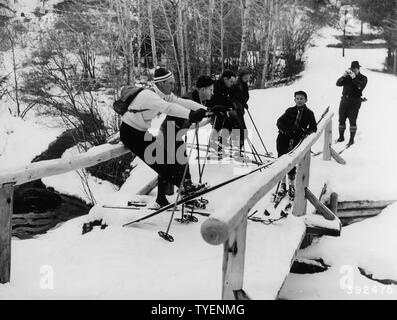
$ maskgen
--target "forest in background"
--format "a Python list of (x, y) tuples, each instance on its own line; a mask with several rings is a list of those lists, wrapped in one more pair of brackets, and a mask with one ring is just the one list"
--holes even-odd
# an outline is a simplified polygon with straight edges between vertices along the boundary
[(18, 17), (13, 7), (19, 0), (0, 0), (0, 62), (11, 61), (7, 74), (0, 74), (0, 100), (5, 101), (12, 114), (23, 118), (32, 109), (37, 114), (51, 115), (62, 119), (62, 125), (69, 130), (73, 139), (83, 150), (106, 142), (118, 129), (120, 117), (112, 112), (110, 107), (123, 85), (130, 84), (148, 85), (154, 67), (161, 66), (171, 69), (176, 76), (177, 93), (181, 95), (192, 89), (198, 76), (204, 74), (216, 77), (225, 69), (236, 71), (242, 66), (249, 67), (253, 73), (251, 88), (266, 88), (287, 83), (294, 80), (304, 68), (304, 53), (316, 31), (327, 25), (339, 27), (340, 7), (345, 4), (353, 5), (355, 14), (364, 22), (381, 29), (390, 52), (386, 64), (388, 69), (396, 68), (396, 0), (383, 1), (355, 0), (345, 1), (317, 0), (68, 0), (59, 2), (53, 6), (47, 5), (48, 0), (42, 0), (32, 15), (22, 13)]

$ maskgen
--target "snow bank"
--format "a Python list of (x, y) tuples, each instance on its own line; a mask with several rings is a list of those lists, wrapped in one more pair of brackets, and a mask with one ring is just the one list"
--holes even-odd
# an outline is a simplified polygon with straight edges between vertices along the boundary
[(37, 124), (33, 121), (25, 121), (19, 118), (11, 116), (4, 105), (0, 111), (0, 170), (9, 169), (21, 166), (30, 163), (33, 158), (45, 150), (51, 142), (55, 140), (62, 131), (61, 129), (48, 128)]
[(397, 243), (396, 231), (397, 225), (397, 203), (382, 211), (382, 215), (345, 227), (340, 238), (323, 237), (315, 244), (299, 253), (298, 259), (312, 260), (321, 259), (331, 267), (328, 271), (314, 275), (301, 275), (291, 274), (287, 280), (280, 296), (282, 298), (295, 299), (397, 299), (397, 286), (387, 286), (367, 278), (359, 272), (359, 268), (365, 270), (366, 274), (372, 274), (374, 279), (388, 279), (397, 281), (397, 257), (396, 253)]

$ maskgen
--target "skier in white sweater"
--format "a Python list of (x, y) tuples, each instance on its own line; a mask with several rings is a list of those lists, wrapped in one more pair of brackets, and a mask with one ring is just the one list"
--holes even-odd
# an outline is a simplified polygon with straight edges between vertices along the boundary
[[(128, 111), (123, 115), (120, 130), (120, 136), (121, 140), (132, 152), (146, 163), (162, 177), (170, 182), (179, 188), (181, 186), (186, 163), (179, 163), (178, 159), (174, 159), (173, 163), (167, 163), (167, 156), (163, 157), (164, 162), (152, 161), (154, 158), (146, 159), (148, 155), (145, 156), (146, 149), (154, 143), (156, 139), (147, 131), (151, 126), (152, 120), (162, 113), (181, 118), (187, 119), (192, 123), (199, 123), (206, 115), (207, 111), (206, 107), (191, 100), (180, 98), (173, 94), (175, 83), (174, 75), (169, 71), (163, 68), (155, 69), (154, 81), (154, 85), (152, 89), (146, 89), (139, 93), (129, 106)], [(205, 185), (195, 185), (189, 179), (183, 186), (181, 193), (183, 196), (196, 191), (205, 187)], [(167, 148), (163, 145), (164, 154), (167, 155)]]

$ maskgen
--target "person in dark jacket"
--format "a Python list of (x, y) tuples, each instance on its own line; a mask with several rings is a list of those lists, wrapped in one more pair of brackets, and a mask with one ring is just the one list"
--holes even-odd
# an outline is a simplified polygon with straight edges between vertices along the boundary
[[(163, 122), (160, 128), (164, 141), (164, 145), (167, 146), (174, 144), (175, 148), (167, 148), (170, 150), (181, 152), (182, 148), (184, 149), (185, 158), (187, 155), (185, 142), (182, 137), (183, 133), (187, 131), (191, 126), (191, 122), (185, 119), (171, 116), (168, 115)], [(195, 90), (189, 93), (182, 98), (191, 100), (205, 106), (211, 99), (214, 89), (214, 80), (207, 76), (200, 76), (197, 81)], [(166, 197), (168, 195), (172, 195), (174, 187), (167, 179), (158, 176), (158, 188), (156, 201), (155, 205), (159, 208), (169, 204), (169, 202)], [(189, 166), (186, 171), (185, 180), (187, 184), (192, 184)], [(176, 134), (168, 137), (167, 132), (175, 133)]]
[(213, 117), (214, 127), (214, 131), (211, 135), (211, 146), (219, 151), (217, 152), (222, 152), (222, 144), (227, 141), (221, 141), (229, 136), (226, 134), (220, 133), (221, 129), (223, 131), (230, 132), (232, 128), (231, 112), (234, 108), (234, 102), (232, 96), (232, 87), (236, 79), (236, 75), (233, 71), (229, 70), (225, 70), (220, 77), (214, 84), (214, 94), (209, 104), (209, 108), (213, 107), (217, 107), (217, 112), (215, 112)]
[[(307, 101), (307, 94), (303, 91), (299, 91), (294, 93), (296, 105), (286, 110), (286, 112), (277, 120), (277, 126), (279, 130), (279, 134), (277, 138), (277, 148), (278, 156), (280, 157), (294, 149), (299, 143), (303, 139), (310, 134), (317, 131), (317, 126), (314, 114), (306, 105)], [(294, 184), (296, 173), (296, 167), (288, 173), (289, 183), (289, 188), (288, 192), (290, 198), (294, 198), (295, 194), (295, 188)], [(286, 178), (284, 177), (280, 185), (279, 193), (283, 195), (286, 191)]]
[(237, 81), (232, 88), (232, 97), (234, 101), (235, 114), (234, 114), (236, 122), (234, 122), (233, 129), (239, 129), (240, 131), (239, 141), (240, 157), (243, 150), (244, 145), (246, 137), (246, 129), (247, 129), (244, 118), (245, 110), (248, 109), (249, 91), (248, 83), (249, 83), (251, 75), (251, 71), (247, 68), (243, 68), (239, 71), (239, 75)]
[(350, 139), (347, 146), (354, 144), (354, 141), (357, 130), (357, 120), (362, 101), (362, 94), (368, 82), (368, 78), (360, 73), (360, 65), (358, 61), (353, 61), (350, 68), (344, 73), (342, 77), (338, 79), (336, 85), (343, 88), (342, 98), (339, 109), (339, 138), (336, 142), (341, 142), (345, 141), (344, 134), (346, 127), (346, 119), (349, 119), (350, 127)]

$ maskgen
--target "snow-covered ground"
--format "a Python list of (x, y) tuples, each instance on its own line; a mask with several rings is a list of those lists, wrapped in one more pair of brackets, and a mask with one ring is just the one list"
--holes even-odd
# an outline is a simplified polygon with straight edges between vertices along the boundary
[[(171, 232), (176, 240), (172, 245), (157, 237), (157, 232), (166, 228), (170, 214), (161, 215), (130, 228), (121, 228), (121, 224), (134, 219), (137, 214), (133, 211), (104, 210), (97, 205), (89, 215), (72, 220), (45, 235), (29, 240), (12, 240), (12, 270), (11, 283), (0, 287), (0, 299), (28, 298), (145, 299), (219, 299), (221, 290), (222, 247), (211, 247), (200, 236), (200, 224), (172, 225)], [(340, 195), (340, 200), (397, 200), (397, 190), (393, 187), (397, 177), (395, 167), (397, 152), (392, 146), (397, 135), (394, 119), (397, 113), (396, 77), (371, 70), (381, 69), (387, 53), (385, 49), (347, 50), (345, 59), (340, 49), (326, 48), (327, 44), (335, 42), (333, 29), (324, 29), (316, 40), (316, 45), (307, 52), (307, 66), (300, 80), (287, 87), (251, 91), (250, 110), (269, 149), (275, 153), (276, 121), (286, 108), (293, 106), (293, 91), (304, 90), (310, 95), (308, 104), (318, 118), (328, 105), (336, 113), (333, 132), (337, 132), (337, 112), (342, 88), (335, 87), (335, 82), (353, 60), (359, 60), (370, 81), (364, 95), (369, 99), (361, 108), (357, 144), (342, 154), (348, 164), (343, 166), (313, 157), (310, 188), (318, 195), (324, 182)], [(290, 275), (279, 296), (286, 299), (368, 298), (397, 298), (397, 286), (388, 287), (367, 279), (360, 274), (357, 267), (361, 267), (376, 278), (397, 280), (395, 269), (397, 237), (394, 231), (397, 226), (397, 206), (392, 206), (376, 218), (345, 228), (340, 238), (324, 238), (318, 243), (299, 253), (299, 259), (322, 259), (332, 267), (324, 273), (313, 275)], [(285, 259), (302, 233), (304, 226), (303, 219), (291, 217), (271, 227), (249, 223), (245, 277), (245, 290), (254, 298), (273, 298), (282, 282), (280, 274), (288, 272), (288, 263)], [(14, 161), (22, 165), (45, 149), (54, 136), (43, 138), (49, 133), (27, 123), (25, 128), (10, 117), (2, 123), (7, 129), (1, 129), (9, 135), (8, 140), (16, 142), (6, 144), (0, 164)], [(140, 165), (119, 192), (109, 190), (109, 186), (104, 186), (108, 192), (97, 193), (96, 197), (100, 204), (117, 205), (132, 199), (139, 187), (155, 176), (144, 165)], [(209, 195), (210, 207), (217, 208), (230, 197), (241, 194), (261, 179), (259, 173), (254, 176)], [(205, 178), (213, 184), (244, 169), (241, 165), (224, 164), (221, 168), (209, 165)], [(61, 191), (84, 196), (74, 181), (73, 174), (44, 179)], [(110, 226), (105, 230), (96, 229), (82, 237), (81, 232), (82, 223), (101, 217)], [(365, 286), (369, 286), (371, 294), (347, 294), (349, 288), (365, 290)], [(36, 131), (43, 135), (29, 141), (30, 154), (26, 155), (26, 137), (33, 138)], [(254, 145), (261, 149), (259, 139), (252, 133)], [(142, 199), (153, 201), (154, 192)], [(193, 167), (193, 176), (197, 178), (197, 169)], [(247, 118), (248, 125), (251, 130), (253, 126)], [(53, 274), (53, 282), (46, 282)], [(315, 148), (321, 149), (321, 140)], [(376, 296), (374, 286), (380, 290)]]

